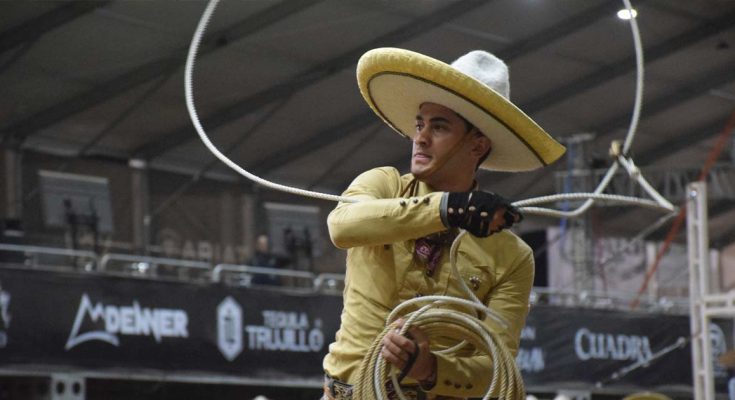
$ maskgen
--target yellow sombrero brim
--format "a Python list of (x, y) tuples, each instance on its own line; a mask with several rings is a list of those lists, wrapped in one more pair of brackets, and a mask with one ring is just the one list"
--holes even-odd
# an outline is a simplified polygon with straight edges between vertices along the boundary
[(360, 58), (357, 68), (357, 79), (361, 94), (373, 110), (390, 126), (400, 134), (411, 138), (415, 131), (415, 116), (421, 104), (429, 102), (439, 104), (452, 109), (470, 122), (491, 139), (493, 146), (492, 153), (480, 168), (499, 171), (526, 171), (549, 165), (563, 155), (565, 148), (555, 140), (528, 116), (504, 97), (477, 80), (466, 75), (445, 63), (418, 53), (396, 48), (379, 48), (367, 52)]

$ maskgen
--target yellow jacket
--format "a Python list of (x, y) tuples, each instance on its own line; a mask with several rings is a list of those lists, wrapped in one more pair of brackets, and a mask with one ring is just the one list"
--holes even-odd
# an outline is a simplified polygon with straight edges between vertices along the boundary
[[(448, 244), (444, 249), (440, 265), (431, 277), (426, 275), (424, 266), (414, 260), (413, 253), (415, 239), (445, 230), (440, 217), (440, 202), (444, 192), (435, 192), (423, 182), (419, 183), (417, 196), (399, 199), (400, 194), (413, 178), (411, 174), (400, 176), (395, 168), (384, 167), (371, 170), (358, 176), (343, 195), (361, 200), (357, 203), (340, 203), (328, 216), (328, 227), (333, 242), (338, 248), (348, 249), (346, 278), (340, 328), (323, 363), (325, 372), (338, 380), (352, 384), (358, 382), (359, 367), (366, 352), (385, 325), (385, 320), (390, 311), (403, 301), (422, 295), (444, 295), (464, 297), (457, 283), (452, 283)], [(501, 329), (501, 336), (514, 356), (517, 352), (522, 328), (529, 309), (529, 297), (533, 282), (534, 268), (532, 250), (512, 232), (504, 231), (486, 238), (464, 235), (459, 247), (457, 265), (461, 276), (480, 299), (510, 322), (509, 330), (504, 330), (486, 319), (486, 323), (494, 329)], [(458, 397), (482, 397), (492, 378), (490, 357), (479, 355), (462, 357), (437, 354), (437, 383), (430, 392), (439, 395)]]

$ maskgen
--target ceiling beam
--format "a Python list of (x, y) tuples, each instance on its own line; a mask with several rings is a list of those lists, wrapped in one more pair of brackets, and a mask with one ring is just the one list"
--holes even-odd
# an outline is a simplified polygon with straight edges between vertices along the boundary
[(322, 183), (322, 181), (334, 174), (334, 171), (339, 169), (346, 162), (352, 159), (354, 154), (355, 154), (363, 147), (375, 139), (375, 135), (379, 130), (384, 129), (384, 125), (381, 123), (376, 123), (374, 128), (368, 130), (360, 136), (352, 146), (339, 157), (329, 163), (320, 175), (313, 179), (307, 186), (307, 190), (312, 190)]
[[(665, 145), (658, 144), (635, 155), (634, 159), (639, 166), (651, 165), (662, 159), (692, 146), (692, 144), (707, 140), (716, 136), (718, 132), (722, 127), (723, 123), (719, 120), (714, 123), (710, 122), (701, 126), (691, 130), (686, 133), (673, 138), (667, 139)], [(726, 115), (723, 119), (728, 117)]]
[[(466, 0), (451, 4), (429, 14), (418, 18), (396, 29), (351, 49), (335, 57), (310, 68), (294, 77), (241, 99), (202, 118), (202, 123), (209, 131), (213, 131), (219, 127), (243, 116), (256, 111), (265, 105), (296, 92), (335, 74), (340, 71), (354, 64), (362, 54), (371, 49), (403, 42), (425, 33), (430, 29), (457, 17), (488, 3), (481, 1)], [(160, 135), (158, 140), (140, 147), (134, 151), (136, 157), (147, 159), (153, 159), (171, 149), (196, 138), (194, 129), (190, 123), (177, 129)]]
[[(162, 76), (171, 74), (184, 64), (189, 45), (179, 49), (172, 54), (137, 67), (94, 87), (80, 94), (53, 105), (24, 119), (3, 127), (0, 131), (6, 141), (11, 139), (20, 144), (30, 135), (37, 131), (103, 102), (120, 95), (132, 88)], [(199, 51), (199, 58), (205, 55), (223, 47), (223, 43), (231, 43), (263, 29), (287, 17), (323, 0), (291, 0), (282, 2), (256, 13), (221, 31), (207, 35), (201, 44)]]
[(278, 150), (275, 154), (267, 155), (262, 161), (254, 163), (253, 170), (256, 175), (266, 174), (273, 170), (297, 159), (315, 152), (320, 149), (328, 145), (350, 136), (372, 124), (379, 122), (379, 120), (371, 110), (348, 119), (339, 124), (324, 130), (284, 149)]
[(0, 54), (16, 47), (22, 44), (33, 41), (50, 31), (59, 27), (73, 20), (108, 4), (110, 0), (103, 1), (69, 1), (41, 15), (2, 32), (0, 32)]
[[(615, 61), (604, 67), (567, 85), (555, 88), (521, 105), (520, 108), (530, 115), (564, 101), (576, 95), (615, 78), (625, 75), (635, 70), (636, 66), (636, 56), (632, 55), (622, 60)], [(645, 61), (648, 65), (709, 37), (713, 36), (735, 25), (735, 12), (731, 12), (716, 19), (707, 21), (688, 31), (673, 37), (664, 42), (644, 50)]]
[[(691, 80), (687, 80), (687, 84), (678, 86), (674, 90), (662, 95), (655, 99), (642, 105), (642, 113), (647, 117), (651, 116), (685, 102), (735, 80), (735, 67), (729, 65), (722, 69), (708, 72), (703, 78), (696, 81)], [(601, 137), (609, 134), (615, 130), (627, 126), (632, 115), (629, 110), (611, 118), (584, 131), (594, 132), (598, 134), (596, 140), (599, 141)]]
[[(559, 39), (595, 23), (602, 18), (614, 16), (615, 11), (621, 8), (619, 2), (611, 1), (605, 1), (598, 5), (566, 19), (560, 23), (552, 26), (530, 37), (510, 45), (495, 54), (507, 63), (519, 57), (530, 53), (548, 45), (553, 42)], [(639, 1), (641, 4), (644, 0)]]

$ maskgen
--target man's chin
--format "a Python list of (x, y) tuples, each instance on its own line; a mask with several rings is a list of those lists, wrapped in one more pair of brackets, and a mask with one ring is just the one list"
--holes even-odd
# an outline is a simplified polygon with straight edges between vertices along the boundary
[(426, 177), (429, 167), (428, 165), (424, 166), (423, 165), (419, 166), (411, 164), (411, 172), (414, 177), (418, 178), (422, 178)]

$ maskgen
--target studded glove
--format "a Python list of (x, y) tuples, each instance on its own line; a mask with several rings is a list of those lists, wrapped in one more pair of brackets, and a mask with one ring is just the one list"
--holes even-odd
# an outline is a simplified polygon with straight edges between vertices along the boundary
[(520, 222), (523, 218), (521, 212), (503, 197), (490, 192), (474, 191), (470, 192), (448, 192), (442, 202), (442, 217), (447, 227), (461, 228), (478, 237), (486, 237), (492, 234), (511, 227), (515, 223)]

